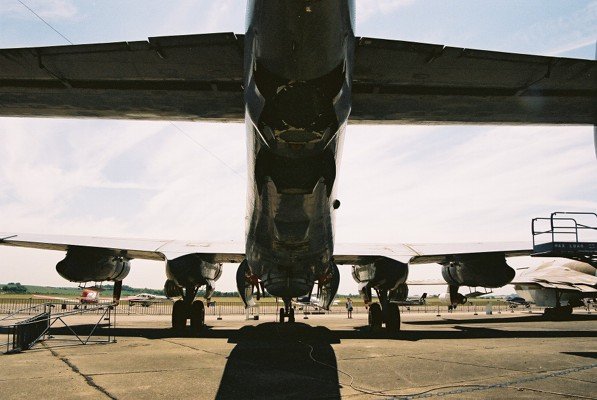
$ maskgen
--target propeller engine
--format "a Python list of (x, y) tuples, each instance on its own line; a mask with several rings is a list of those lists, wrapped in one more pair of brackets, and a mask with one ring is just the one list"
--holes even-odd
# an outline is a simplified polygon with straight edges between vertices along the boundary
[(386, 290), (397, 296), (396, 300), (405, 300), (408, 294), (408, 289), (405, 283), (408, 276), (408, 265), (399, 261), (384, 257), (381, 257), (370, 263), (358, 265), (354, 265), (352, 273), (354, 279), (359, 285), (359, 291), (367, 303), (371, 301), (371, 289), (382, 290)]
[(130, 263), (128, 258), (92, 248), (76, 247), (72, 247), (67, 250), (66, 257), (56, 265), (56, 269), (59, 275), (72, 282), (109, 281), (122, 281), (128, 274), (130, 270)]
[(515, 275), (515, 271), (507, 264), (503, 253), (489, 253), (487, 254), (455, 256), (452, 260), (443, 264), (442, 271), (442, 276), (447, 283), (452, 286), (464, 286), (494, 288), (501, 287), (511, 282)]

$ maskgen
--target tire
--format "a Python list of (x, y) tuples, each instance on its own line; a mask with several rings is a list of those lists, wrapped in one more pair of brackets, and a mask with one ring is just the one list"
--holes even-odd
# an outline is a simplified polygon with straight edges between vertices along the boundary
[(205, 325), (205, 311), (204, 304), (201, 300), (197, 300), (192, 303), (190, 311), (191, 328), (194, 333), (197, 333), (201, 331)]
[(286, 316), (284, 308), (280, 308), (279, 315), (279, 321), (280, 323), (284, 323), (285, 316)]
[(400, 332), (400, 312), (398, 304), (392, 303), (388, 303), (386, 307), (387, 308), (386, 315), (386, 329), (390, 334), (394, 334)]
[(368, 315), (369, 326), (372, 331), (380, 330), (382, 326), (383, 320), (383, 316), (381, 306), (379, 303), (372, 303), (369, 308)]
[(188, 308), (186, 304), (185, 304), (183, 300), (178, 300), (173, 304), (172, 315), (172, 327), (177, 330), (184, 330), (188, 316)]
[(290, 308), (288, 318), (288, 322), (292, 323), (295, 322), (295, 318), (294, 309), (292, 308)]

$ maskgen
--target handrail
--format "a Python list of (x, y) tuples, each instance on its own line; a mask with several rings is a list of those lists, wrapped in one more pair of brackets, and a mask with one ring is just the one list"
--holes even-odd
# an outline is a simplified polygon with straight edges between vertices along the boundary
[[(542, 235), (550, 235), (552, 243), (556, 241), (556, 235), (574, 235), (574, 242), (578, 243), (580, 238), (580, 234), (585, 231), (597, 231), (597, 213), (587, 212), (565, 212), (559, 211), (551, 213), (550, 217), (541, 217), (532, 219), (532, 226), (533, 246), (536, 246), (538, 237)], [(571, 216), (594, 216), (596, 221), (596, 226), (591, 226), (584, 223), (579, 223)], [(549, 221), (549, 229), (545, 230), (538, 230), (538, 223), (548, 221)], [(570, 225), (564, 225), (558, 224), (564, 221), (572, 222)]]

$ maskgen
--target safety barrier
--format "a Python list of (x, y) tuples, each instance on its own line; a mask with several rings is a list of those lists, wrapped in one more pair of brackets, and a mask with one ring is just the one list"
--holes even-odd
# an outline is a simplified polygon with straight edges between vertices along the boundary
[[(5, 353), (14, 353), (30, 349), (37, 343), (51, 338), (50, 329), (60, 324), (67, 329), (71, 337), (80, 344), (97, 343), (108, 343), (114, 341), (112, 332), (115, 322), (112, 304), (96, 304), (85, 309), (69, 310), (65, 307), (56, 310), (56, 305), (51, 303), (43, 303), (17, 309), (0, 318), (0, 334), (6, 334), (7, 341), (0, 344), (0, 348), (5, 348)], [(70, 316), (86, 313), (95, 315), (97, 321), (91, 330), (84, 334), (73, 329), (66, 321)], [(92, 338), (100, 324), (107, 326), (107, 340), (96, 337)], [(15, 304), (21, 305), (19, 301)]]
[[(169, 301), (161, 302), (153, 302), (146, 306), (125, 301), (120, 303), (112, 312), (118, 315), (171, 315), (173, 302)], [(7, 314), (17, 312), (22, 315), (33, 315), (38, 314), (34, 307), (46, 305), (48, 300), (31, 298), (30, 299), (0, 298), (0, 314)], [(242, 302), (238, 301), (216, 301), (205, 308), (206, 316), (235, 315), (244, 315), (246, 311)], [(426, 304), (422, 305), (400, 306), (401, 313), (448, 313), (447, 306), (443, 305)], [(265, 315), (278, 313), (283, 303), (268, 298), (259, 302), (258, 309), (250, 309), (249, 313)], [(55, 310), (65, 312), (85, 312), (89, 309), (98, 306), (91, 304), (82, 304), (72, 301), (70, 302), (54, 302)], [(487, 302), (471, 302), (458, 306), (456, 311), (463, 312), (484, 314)], [(512, 311), (506, 302), (492, 302), (492, 313), (502, 313)], [(344, 302), (340, 301), (339, 305), (332, 306), (330, 310), (324, 313), (338, 314), (346, 312)], [(310, 306), (296, 306), (297, 314), (306, 313), (318, 313), (322, 312)], [(367, 313), (366, 307), (361, 303), (353, 301), (353, 314)], [(527, 308), (519, 305), (515, 311), (541, 311), (544, 309), (534, 306)], [(90, 310), (90, 312), (100, 313), (100, 310)]]

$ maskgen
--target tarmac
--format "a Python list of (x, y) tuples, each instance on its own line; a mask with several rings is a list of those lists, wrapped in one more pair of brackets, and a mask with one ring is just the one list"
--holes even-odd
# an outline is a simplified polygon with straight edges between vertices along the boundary
[[(365, 314), (355, 314), (352, 320), (341, 314), (300, 316), (294, 324), (276, 324), (274, 315), (261, 315), (259, 320), (246, 320), (241, 316), (207, 317), (207, 328), (197, 337), (169, 329), (171, 318), (163, 316), (118, 316), (112, 332), (116, 335), (116, 343), (76, 345), (66, 339), (67, 328), (52, 331), (53, 337), (24, 352), (0, 356), (0, 399), (40, 398), (45, 399), (318, 399), (444, 398), (451, 399), (492, 399), (509, 398), (526, 399), (597, 398), (597, 314), (575, 313), (570, 321), (545, 321), (540, 314), (517, 311), (491, 315), (466, 313), (424, 314), (402, 314), (402, 333), (390, 338), (383, 332), (369, 332)], [(72, 322), (77, 332), (83, 332), (96, 322), (96, 316), (76, 316)]]

